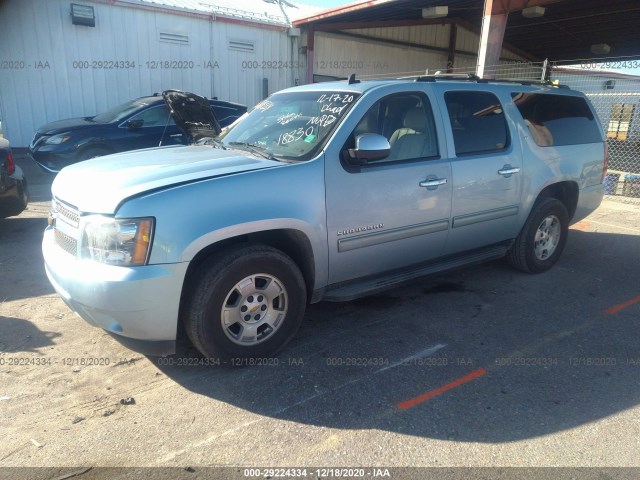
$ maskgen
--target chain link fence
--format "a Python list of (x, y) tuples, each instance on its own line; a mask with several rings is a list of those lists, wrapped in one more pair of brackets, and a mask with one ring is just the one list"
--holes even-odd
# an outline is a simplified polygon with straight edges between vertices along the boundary
[(612, 58), (593, 60), (574, 60), (554, 63), (551, 67), (550, 78), (584, 93), (590, 100), (596, 110), (606, 136), (609, 152), (609, 167), (605, 182), (605, 194), (640, 199), (640, 61), (626, 58)]

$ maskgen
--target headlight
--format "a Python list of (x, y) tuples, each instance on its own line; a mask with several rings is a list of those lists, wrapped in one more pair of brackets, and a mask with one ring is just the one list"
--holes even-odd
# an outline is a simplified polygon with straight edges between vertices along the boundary
[(137, 266), (146, 264), (150, 250), (154, 224), (154, 218), (116, 219), (97, 215), (85, 217), (82, 238), (81, 258), (111, 265), (126, 266)]
[(67, 133), (63, 133), (61, 134), (53, 135), (45, 140), (46, 145), (47, 144), (54, 144), (56, 145), (65, 142), (70, 139), (70, 137)]

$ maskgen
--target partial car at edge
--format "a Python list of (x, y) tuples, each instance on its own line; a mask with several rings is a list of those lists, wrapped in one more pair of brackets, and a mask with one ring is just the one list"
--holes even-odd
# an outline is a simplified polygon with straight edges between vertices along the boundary
[(18, 215), (27, 208), (28, 199), (27, 180), (21, 168), (15, 164), (9, 141), (0, 137), (0, 219)]

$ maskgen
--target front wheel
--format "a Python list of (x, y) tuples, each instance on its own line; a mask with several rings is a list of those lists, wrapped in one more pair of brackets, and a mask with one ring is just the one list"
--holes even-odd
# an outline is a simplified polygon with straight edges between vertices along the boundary
[(188, 304), (184, 320), (187, 334), (194, 345), (206, 358), (258, 358), (272, 356), (284, 347), (296, 333), (301, 324), (306, 304), (306, 289), (304, 279), (297, 265), (281, 251), (262, 245), (238, 245), (226, 250), (204, 264), (201, 268), (195, 290)]
[(565, 246), (568, 233), (569, 218), (566, 208), (562, 202), (553, 198), (543, 198), (536, 203), (522, 230), (508, 252), (506, 257), (511, 266), (519, 270), (529, 273), (541, 273), (551, 268), (558, 260)]

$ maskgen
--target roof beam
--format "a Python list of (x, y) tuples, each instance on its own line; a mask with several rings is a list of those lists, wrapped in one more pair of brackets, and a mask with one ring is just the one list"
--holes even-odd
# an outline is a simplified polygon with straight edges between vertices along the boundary
[(345, 22), (320, 24), (314, 25), (315, 31), (324, 31), (345, 30), (369, 28), (405, 27), (408, 26), (435, 25), (443, 25), (457, 23), (459, 19), (453, 18), (443, 18), (441, 19), (417, 19), (395, 20), (362, 21), (356, 22)]
[(557, 3), (564, 0), (504, 0), (500, 1), (492, 0), (486, 0), (485, 2), (484, 15), (502, 15), (517, 11), (523, 10), (525, 8), (539, 6), (543, 6), (554, 3)]

